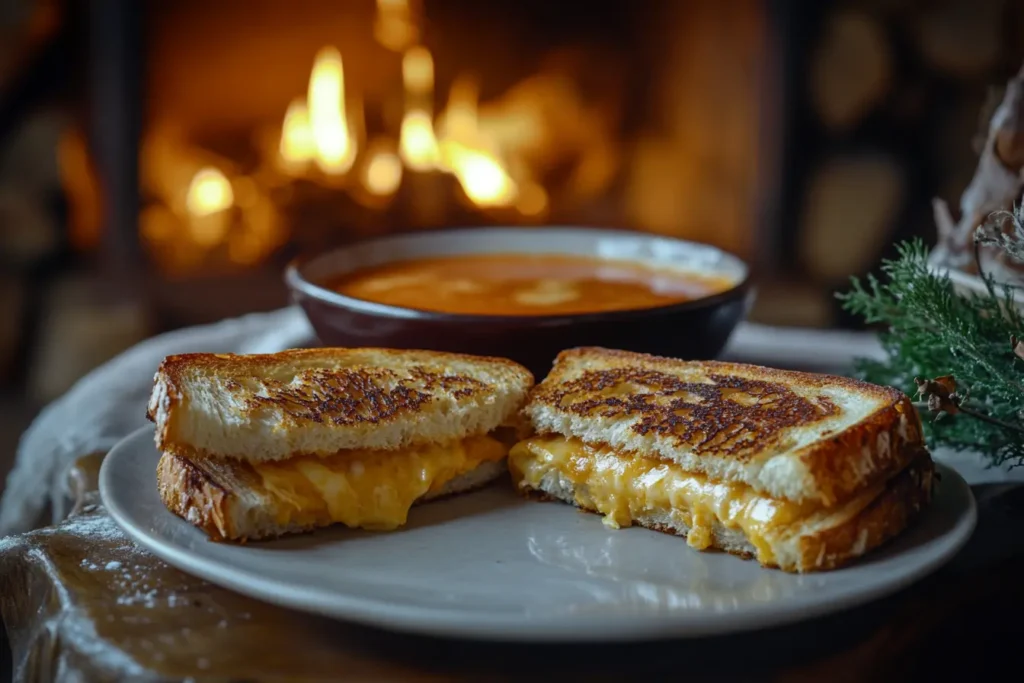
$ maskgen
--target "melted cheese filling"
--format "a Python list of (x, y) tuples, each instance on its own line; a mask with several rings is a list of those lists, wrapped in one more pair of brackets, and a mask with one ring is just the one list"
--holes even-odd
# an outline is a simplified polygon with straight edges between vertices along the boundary
[(293, 525), (308, 526), (326, 521), (372, 530), (392, 530), (406, 524), (409, 511), (416, 501), (429, 494), (436, 493), (452, 480), (475, 469), (483, 463), (499, 461), (507, 455), (507, 447), (491, 436), (474, 436), (458, 442), (391, 451), (351, 450), (326, 458), (303, 456), (285, 461), (254, 464), (253, 468), (260, 477), (268, 495), (276, 500), (277, 524), (286, 527)]
[(675, 524), (688, 526), (687, 544), (697, 549), (705, 549), (713, 545), (713, 530), (716, 523), (730, 529), (741, 530), (756, 550), (758, 560), (764, 564), (774, 563), (771, 539), (783, 530), (819, 508), (816, 503), (800, 504), (769, 498), (742, 484), (714, 482), (701, 475), (685, 472), (675, 464), (656, 459), (624, 455), (605, 448), (594, 448), (577, 440), (560, 437), (534, 437), (514, 445), (509, 454), (509, 466), (516, 486), (538, 489), (546, 478), (557, 475), (574, 484), (575, 503), (586, 509), (595, 510), (604, 516), (604, 524), (614, 528), (629, 526), (639, 518), (668, 516)]

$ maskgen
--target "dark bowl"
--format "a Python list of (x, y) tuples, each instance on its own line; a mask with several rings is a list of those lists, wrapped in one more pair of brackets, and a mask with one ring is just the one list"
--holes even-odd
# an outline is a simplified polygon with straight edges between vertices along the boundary
[[(588, 228), (474, 228), (406, 234), (356, 243), (289, 264), (285, 277), (293, 298), (304, 310), (321, 342), (327, 346), (372, 347), (439, 350), (510, 358), (527, 366), (539, 379), (547, 373), (554, 357), (564, 349), (580, 346), (600, 346), (688, 359), (710, 359), (720, 353), (737, 324), (744, 318), (754, 297), (747, 265), (737, 257), (707, 245), (642, 233)], [(734, 283), (729, 289), (706, 297), (672, 305), (634, 310), (550, 316), (487, 316), (437, 313), (379, 304), (348, 297), (318, 285), (335, 276), (369, 266), (420, 257), (485, 253), (551, 253), (625, 259), (675, 267), (693, 272), (725, 276)]]

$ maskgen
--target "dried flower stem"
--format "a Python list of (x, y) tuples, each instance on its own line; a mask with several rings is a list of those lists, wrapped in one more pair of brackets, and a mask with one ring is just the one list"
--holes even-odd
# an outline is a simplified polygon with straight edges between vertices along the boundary
[[(1001, 428), (1011, 430), (1024, 435), (1024, 426), (1007, 422), (1001, 420), (964, 406), (960, 404), (958, 414), (963, 414)], [(927, 401), (917, 401), (913, 403), (914, 407), (920, 411), (925, 411), (932, 412), (931, 407)], [(944, 412), (940, 412), (936, 415), (936, 419), (943, 414), (949, 414)]]

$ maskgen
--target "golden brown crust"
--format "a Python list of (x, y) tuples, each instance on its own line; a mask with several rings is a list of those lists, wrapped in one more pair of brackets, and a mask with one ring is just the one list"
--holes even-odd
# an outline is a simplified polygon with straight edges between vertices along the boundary
[(931, 501), (935, 478), (934, 464), (928, 452), (919, 451), (911, 465), (889, 480), (883, 492), (859, 514), (839, 525), (817, 533), (803, 536), (799, 542), (799, 566), (804, 572), (835, 569), (880, 546), (903, 532)]
[[(446, 433), (444, 416), (437, 417), (438, 398), (446, 405), (473, 407), (469, 412), (488, 423), (502, 419), (490, 406), (506, 406), (514, 412), (535, 381), (530, 371), (507, 359), (428, 351), (370, 348), (320, 348), (247, 355), (198, 353), (167, 356), (156, 371), (146, 417), (156, 424), (155, 441), (161, 451), (181, 445), (204, 445), (191, 441), (197, 422), (226, 409), (248, 429), (275, 421), (273, 429), (285, 439), (292, 429), (329, 429), (351, 449), (368, 435), (376, 435), (392, 448), (410, 445), (409, 440), (435, 441), (461, 437), (474, 418), (447, 421), (453, 433)], [(400, 426), (413, 418), (434, 422), (433, 433), (409, 436)], [(246, 458), (242, 453), (221, 453), (219, 445), (212, 447), (220, 456)], [(206, 433), (219, 433), (217, 424), (205, 427)], [(255, 459), (280, 459), (279, 455), (251, 456)]]
[(746, 463), (773, 451), (788, 451), (789, 430), (804, 428), (837, 416), (842, 411), (822, 390), (837, 390), (871, 399), (882, 406), (851, 428), (791, 452), (803, 462), (823, 505), (835, 505), (906, 467), (911, 449), (899, 446), (921, 442), (920, 421), (910, 399), (900, 391), (845, 377), (789, 371), (721, 361), (684, 361), (598, 347), (582, 347), (563, 351), (556, 359), (551, 373), (532, 391), (525, 411), (544, 409), (576, 419), (630, 419), (629, 431), (637, 438), (657, 437), (672, 447), (685, 449), (696, 458)]
[[(556, 384), (542, 384), (532, 396), (532, 402), (546, 403), (568, 413), (585, 418), (612, 418), (630, 415), (639, 417), (630, 430), (641, 436), (657, 434), (700, 455), (709, 455), (747, 461), (785, 440), (785, 429), (810, 424), (838, 414), (838, 408), (826, 396), (812, 401), (780, 383), (713, 373), (704, 375), (715, 383), (685, 381), (678, 377), (644, 367), (629, 366), (584, 371), (579, 377)], [(747, 402), (733, 400), (738, 394), (754, 400)], [(635, 387), (643, 388), (642, 393), (631, 393)], [(608, 393), (625, 388), (629, 393)]]
[[(231, 523), (232, 517), (230, 510), (234, 494), (220, 485), (208, 474), (187, 458), (165, 453), (160, 458), (157, 470), (158, 491), (163, 502), (170, 511), (204, 531), (212, 541), (222, 541), (236, 537), (237, 533)], [(241, 543), (246, 538), (237, 538)]]
[(248, 463), (240, 462), (229, 463), (165, 452), (158, 463), (158, 488), (161, 498), (168, 510), (205, 532), (212, 541), (245, 544), (251, 540), (256, 541), (311, 531), (335, 524), (326, 506), (311, 506), (301, 511), (302, 521), (283, 528), (265, 529), (247, 517), (242, 497), (243, 492), (262, 497), (267, 491), (260, 478)]
[[(172, 441), (171, 436), (176, 429), (177, 413), (184, 400), (182, 391), (179, 385), (180, 379), (179, 373), (173, 370), (169, 372), (166, 366), (167, 358), (158, 367), (154, 377), (154, 385), (147, 408), (146, 418), (155, 424), (154, 442), (161, 448)], [(158, 413), (164, 417), (160, 420)]]
[(797, 382), (809, 386), (824, 388), (840, 385), (868, 393), (881, 392), (894, 399), (904, 394), (893, 388), (877, 385), (848, 377), (779, 369), (734, 362), (709, 360), (685, 360), (656, 356), (642, 353), (596, 347), (578, 347), (562, 351), (556, 358), (555, 366), (575, 360), (593, 361), (604, 366), (624, 365), (629, 366), (639, 365), (671, 372), (682, 370), (695, 366), (702, 366), (708, 368), (717, 368), (724, 374), (734, 374), (736, 370), (755, 369), (760, 377), (786, 384)]
[[(844, 430), (841, 434), (803, 450), (800, 457), (819, 486), (823, 503), (830, 505), (845, 501), (862, 489), (889, 478), (906, 468), (917, 453), (917, 447), (922, 443), (923, 437), (919, 416), (910, 399), (897, 391), (898, 397), (893, 404), (881, 408), (860, 422), (856, 428)], [(880, 441), (891, 445), (886, 450), (878, 447)]]
[[(386, 367), (355, 366), (332, 369), (314, 368), (307, 370), (309, 381), (298, 387), (286, 387), (283, 383), (266, 379), (274, 396), (256, 396), (248, 398), (247, 409), (255, 411), (272, 405), (299, 420), (339, 424), (376, 423), (391, 419), (400, 413), (414, 412), (430, 399), (429, 392), (445, 392), (457, 398), (468, 397), (486, 388), (485, 383), (467, 375), (433, 372), (423, 367), (408, 368), (408, 378), (396, 379), (396, 373)], [(308, 361), (336, 361), (350, 355), (373, 356), (382, 366), (392, 359), (429, 365), (455, 361), (501, 364), (532, 384), (533, 376), (523, 367), (507, 359), (438, 352), (369, 348), (353, 349), (318, 348), (314, 349), (295, 349), (269, 354), (220, 354), (198, 353), (167, 356), (157, 369), (157, 376), (166, 379), (170, 407), (180, 401), (183, 371), (259, 375), (269, 366)], [(396, 382), (393, 388), (385, 390), (380, 387), (381, 379)], [(154, 410), (151, 405), (146, 416), (155, 422)], [(239, 382), (230, 380), (226, 383), (241, 389)]]

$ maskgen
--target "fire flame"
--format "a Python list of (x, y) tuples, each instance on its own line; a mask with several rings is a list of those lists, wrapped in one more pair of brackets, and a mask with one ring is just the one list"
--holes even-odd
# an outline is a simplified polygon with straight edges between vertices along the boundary
[(515, 201), (518, 191), (517, 184), (510, 175), (499, 153), (480, 131), (478, 108), (478, 86), (472, 79), (457, 79), (452, 85), (446, 110), (439, 117), (441, 168), (456, 177), (467, 197), (476, 205), (482, 207), (498, 207), (511, 205)]
[[(454, 175), (468, 200), (480, 208), (515, 206), (524, 216), (539, 216), (547, 208), (547, 195), (543, 188), (523, 173), (513, 174), (502, 148), (517, 145), (516, 129), (526, 130), (525, 141), (535, 141), (536, 113), (515, 111), (488, 119), (489, 131), (482, 130), (479, 109), (479, 85), (474, 79), (463, 77), (452, 83), (446, 108), (435, 122), (431, 113), (434, 83), (434, 62), (430, 51), (420, 44), (405, 49), (402, 60), (402, 77), (407, 107), (400, 125), (397, 160), (392, 151), (367, 151), (367, 158), (361, 165), (361, 183), (371, 195), (384, 196), (393, 194), (402, 180), (401, 165), (417, 173), (439, 172)], [(293, 100), (285, 113), (278, 150), (284, 171), (293, 175), (301, 174), (312, 161), (327, 175), (340, 176), (350, 172), (359, 151), (351, 120), (347, 113), (342, 57), (336, 48), (328, 46), (318, 51), (311, 74), (306, 100)], [(379, 0), (378, 13), (382, 23), (407, 14), (409, 6), (401, 0)]]
[[(456, 78), (435, 108), (435, 58), (420, 41), (419, 0), (377, 0), (377, 40), (400, 57), (404, 101), (400, 127), (384, 132), (366, 124), (360, 91), (346, 91), (346, 72), (340, 50), (326, 45), (315, 54), (305, 93), (287, 104), (279, 131), (267, 126), (258, 136), (259, 159), (255, 169), (189, 143), (181, 130), (150, 130), (141, 153), (143, 187), (160, 202), (140, 213), (140, 232), (166, 266), (185, 269), (220, 260), (237, 265), (258, 264), (288, 239), (291, 229), (288, 206), (305, 201), (306, 189), (296, 193), (293, 183), (298, 177), (332, 190), (343, 191), (366, 208), (381, 209), (398, 197), (403, 208), (429, 224), (445, 221), (448, 199), (439, 191), (458, 186), (461, 200), (507, 219), (510, 210), (535, 222), (543, 219), (554, 202), (548, 192), (557, 193), (559, 204), (599, 194), (611, 181), (619, 163), (611, 116), (599, 103), (588, 102), (571, 77), (551, 69), (526, 78), (495, 99), (480, 100), (480, 81), (466, 73)], [(370, 124), (392, 121), (390, 102), (370, 101)], [(546, 177), (560, 183), (558, 187), (541, 184)]]
[(451, 174), (457, 179), (468, 199), (480, 208), (509, 206), (514, 203), (518, 193), (517, 185), (497, 151), (480, 132), (478, 122), (478, 85), (471, 79), (458, 79), (452, 87), (447, 108), (440, 118), (441, 123), (436, 131), (428, 109), (434, 82), (433, 57), (423, 45), (408, 49), (403, 57), (402, 68), (407, 101), (414, 102), (407, 109), (401, 124), (399, 146), (400, 157), (409, 169), (419, 172), (435, 170)]
[(458, 180), (468, 198), (475, 204), (481, 207), (490, 207), (507, 206), (513, 202), (517, 194), (517, 186), (496, 157), (484, 151), (467, 147), (457, 142), (447, 141), (442, 148), (446, 167)]
[(436, 170), (438, 161), (438, 142), (436, 138), (430, 111), (433, 88), (433, 59), (428, 50), (420, 45), (407, 51), (403, 57), (402, 65), (403, 81), (406, 92), (406, 111), (401, 124), (399, 138), (399, 152), (402, 160), (412, 171), (423, 172)]
[(351, 136), (345, 108), (344, 70), (340, 53), (334, 47), (325, 47), (317, 54), (310, 78), (308, 93), (308, 103), (310, 127), (316, 146), (316, 163), (323, 172), (334, 175), (343, 174), (351, 168), (356, 155), (355, 145)]
[(312, 160), (323, 173), (330, 175), (343, 175), (351, 169), (357, 154), (357, 145), (347, 110), (343, 61), (340, 53), (335, 47), (324, 47), (317, 53), (310, 76), (306, 102), (299, 100), (293, 101), (286, 112), (283, 123), (279, 151), (285, 170), (300, 171)]
[(309, 111), (304, 101), (297, 99), (290, 104), (285, 114), (283, 123), (279, 150), (281, 158), (290, 170), (297, 171), (304, 169), (309, 162), (313, 161), (317, 153), (317, 146), (310, 123)]
[(438, 161), (438, 144), (429, 113), (422, 110), (414, 109), (406, 112), (401, 125), (399, 146), (401, 158), (411, 170), (424, 172), (435, 169)]

